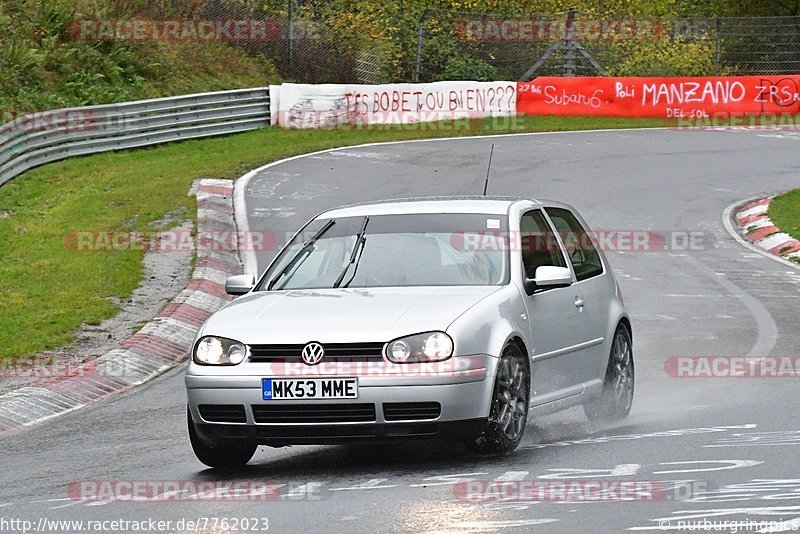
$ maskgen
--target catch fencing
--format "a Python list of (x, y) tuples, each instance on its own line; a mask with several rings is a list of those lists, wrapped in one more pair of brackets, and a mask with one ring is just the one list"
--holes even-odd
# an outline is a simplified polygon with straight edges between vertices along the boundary
[[(800, 16), (738, 17), (698, 17), (702, 9), (688, 2), (674, 6), (674, 17), (654, 17), (592, 13), (574, 10), (557, 13), (533, 13), (511, 9), (497, 13), (424, 7), (425, 2), (343, 3), (326, 0), (199, 0), (191, 2), (164, 2), (160, 0), (139, 0), (117, 4), (117, 11), (104, 16), (120, 22), (152, 18), (186, 24), (206, 22), (213, 26), (235, 23), (264, 25), (263, 34), (248, 36), (242, 39), (221, 37), (250, 55), (270, 58), (285, 81), (304, 83), (371, 84), (468, 80), (488, 81), (501, 80), (527, 81), (537, 76), (728, 76), (800, 74)], [(761, 12), (792, 13), (777, 6)], [(186, 38), (197, 39), (192, 32)]]
[(573, 10), (564, 13), (535, 15), (491, 14), (430, 9), (419, 18), (414, 80), (433, 81), (443, 72), (451, 77), (455, 71), (485, 75), (497, 79), (529, 80), (537, 76), (724, 76), (794, 74), (800, 73), (800, 17), (784, 17), (652, 18), (596, 15)]

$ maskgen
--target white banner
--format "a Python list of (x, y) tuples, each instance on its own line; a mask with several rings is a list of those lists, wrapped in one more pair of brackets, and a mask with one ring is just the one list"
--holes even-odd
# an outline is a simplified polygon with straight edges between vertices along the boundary
[(278, 124), (278, 118), (280, 115), (280, 93), (281, 85), (269, 85), (270, 95), (270, 125), (274, 126)]
[(294, 128), (332, 128), (340, 125), (409, 124), (446, 120), (466, 120), (497, 116), (516, 116), (517, 82), (503, 81), (494, 82), (449, 81), (420, 84), (352, 85), (324, 84), (319, 85), (301, 84), (281, 84), (278, 98), (272, 91), (273, 125), (276, 120), (281, 127)]

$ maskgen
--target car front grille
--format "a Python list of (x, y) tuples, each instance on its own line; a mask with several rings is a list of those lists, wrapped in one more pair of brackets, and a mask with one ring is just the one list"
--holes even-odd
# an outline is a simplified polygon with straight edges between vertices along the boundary
[(279, 404), (271, 405), (253, 405), (252, 408), (255, 422), (261, 424), (269, 424), (292, 423), (298, 424), (321, 423), (351, 423), (376, 422), (376, 412), (374, 404), (363, 403), (365, 404), (315, 404), (311, 405), (301, 404), (283, 405)]
[[(385, 342), (369, 342), (367, 343), (334, 343), (328, 344), (322, 343), (325, 351), (324, 361), (337, 361), (341, 362), (358, 361), (377, 361), (383, 359), (383, 349)], [(269, 345), (250, 345), (250, 361), (264, 363), (301, 361), (301, 353), (306, 344), (271, 344)]]
[[(255, 426), (255, 437), (270, 442), (280, 442), (284, 440), (290, 443), (302, 443), (311, 444), (349, 442), (362, 439), (366, 440), (388, 438), (415, 438), (435, 436), (439, 431), (437, 423), (396, 423), (388, 425), (362, 425), (350, 424), (306, 426)], [(228, 429), (236, 429), (239, 427), (228, 427)]]
[(344, 424), (340, 425), (298, 426), (257, 426), (254, 432), (258, 438), (270, 440), (290, 440), (294, 443), (328, 443), (340, 440), (347, 441), (364, 438), (375, 438), (377, 434), (376, 428), (370, 425), (359, 425)]
[(199, 405), (198, 408), (201, 416), (204, 420), (209, 422), (230, 423), (247, 423), (244, 405)]
[(438, 418), (441, 413), (441, 405), (437, 402), (402, 402), (398, 403), (383, 403), (384, 420), (389, 421), (432, 420)]

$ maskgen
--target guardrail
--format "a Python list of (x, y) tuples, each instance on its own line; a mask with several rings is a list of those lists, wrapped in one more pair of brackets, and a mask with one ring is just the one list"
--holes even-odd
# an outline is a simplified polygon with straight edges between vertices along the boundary
[(270, 125), (270, 92), (268, 87), (241, 90), (214, 92), (104, 105), (70, 108), (30, 114), (0, 126), (0, 185), (34, 167), (50, 162), (70, 157), (120, 149), (126, 149), (179, 140), (226, 134), (256, 129)]

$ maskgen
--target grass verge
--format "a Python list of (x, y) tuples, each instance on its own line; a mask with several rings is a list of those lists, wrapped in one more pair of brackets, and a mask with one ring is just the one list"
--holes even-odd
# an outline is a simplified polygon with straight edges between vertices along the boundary
[(778, 228), (783, 232), (787, 233), (796, 239), (800, 240), (800, 189), (795, 189), (774, 198), (769, 205), (769, 217)]
[(346, 130), (301, 130), (265, 129), (218, 138), (180, 142), (151, 148), (93, 155), (54, 163), (28, 172), (0, 188), (0, 329), (0, 359), (29, 356), (68, 344), (81, 324), (97, 324), (118, 312), (118, 299), (127, 299), (140, 282), (143, 270), (142, 251), (113, 252), (78, 252), (69, 246), (69, 235), (81, 231), (152, 231), (155, 223), (171, 213), (188, 220), (195, 217), (194, 199), (186, 195), (194, 179), (201, 177), (235, 178), (248, 170), (278, 159), (321, 149), (364, 143), (450, 136), (589, 129), (662, 126), (663, 121), (642, 119), (538, 117), (519, 117), (510, 124), (508, 119), (488, 120), (468, 128), (456, 122), (443, 122), (411, 129), (401, 126)]

